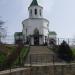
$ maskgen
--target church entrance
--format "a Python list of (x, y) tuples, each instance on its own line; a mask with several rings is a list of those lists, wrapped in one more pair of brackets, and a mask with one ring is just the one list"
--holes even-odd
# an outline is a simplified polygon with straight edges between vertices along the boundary
[(34, 36), (34, 45), (39, 45), (39, 36)]
[(34, 45), (39, 45), (39, 30), (36, 28), (34, 31)]

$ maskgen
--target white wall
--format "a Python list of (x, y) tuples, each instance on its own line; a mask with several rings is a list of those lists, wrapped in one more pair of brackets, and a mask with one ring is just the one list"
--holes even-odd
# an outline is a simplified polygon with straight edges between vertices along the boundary
[[(36, 7), (32, 6), (30, 7), (29, 8), (29, 18), (42, 18), (43, 16), (43, 7), (39, 6), (34, 6)], [(35, 15), (35, 9), (37, 9), (37, 15)], [(32, 14), (31, 16), (30, 10), (32, 10)], [(40, 14), (40, 9), (41, 11), (41, 17)]]
[(30, 19), (23, 21), (24, 26), (23, 30), (23, 34), (26, 34), (26, 27), (27, 29), (27, 35), (33, 35), (34, 33), (34, 29), (37, 28), (38, 29), (40, 34), (43, 34), (43, 21), (39, 19)]
[[(49, 37), (48, 36), (48, 34), (49, 26), (48, 28), (49, 23), (46, 19), (40, 18), (36, 18), (34, 19), (27, 19), (22, 22), (23, 26), (23, 34), (26, 38), (26, 34), (27, 36), (31, 35), (34, 35), (34, 30), (37, 28), (39, 30), (39, 34), (45, 36)], [(39, 40), (40, 44), (44, 44), (42, 43), (46, 40), (43, 38)], [(26, 32), (26, 28), (27, 30), (27, 35)], [(30, 42), (33, 44), (33, 41)], [(32, 38), (32, 40), (33, 40), (33, 39)]]
[(39, 42), (41, 46), (43, 43), (43, 38), (39, 38)]
[(44, 36), (48, 36), (49, 27), (47, 26), (49, 26), (49, 22), (47, 21), (43, 21), (43, 34)]
[(50, 38), (56, 39), (56, 35), (49, 35), (49, 39)]

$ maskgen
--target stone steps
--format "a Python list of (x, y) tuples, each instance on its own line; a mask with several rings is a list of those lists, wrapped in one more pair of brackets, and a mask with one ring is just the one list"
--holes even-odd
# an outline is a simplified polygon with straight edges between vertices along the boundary
[(31, 46), (30, 49), (30, 51), (26, 59), (25, 64), (37, 64), (35, 63), (39, 64), (37, 63), (43, 63), (44, 62), (45, 63), (54, 61), (53, 60), (53, 56), (51, 55), (55, 54), (46, 47), (48, 46)]

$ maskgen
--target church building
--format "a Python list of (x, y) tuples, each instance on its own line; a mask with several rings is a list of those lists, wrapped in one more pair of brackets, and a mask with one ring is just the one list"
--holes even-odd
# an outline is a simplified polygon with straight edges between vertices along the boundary
[(49, 40), (49, 21), (47, 19), (43, 18), (43, 7), (38, 4), (37, 0), (33, 0), (28, 8), (29, 14), (29, 18), (24, 20), (22, 23), (23, 27), (22, 33), (23, 37), (23, 43), (26, 43), (24, 44), (29, 43), (31, 45), (42, 45), (50, 43), (49, 42), (48, 38)]
[(25, 20), (22, 22), (23, 26), (23, 30), (24, 42), (28, 41), (26, 40), (30, 41), (30, 44), (33, 45), (40, 45), (44, 44), (48, 42), (48, 38), (49, 26), (49, 21), (47, 19), (43, 18), (43, 7), (39, 5), (38, 4), (37, 0), (33, 0), (28, 9), (29, 11), (29, 18)]

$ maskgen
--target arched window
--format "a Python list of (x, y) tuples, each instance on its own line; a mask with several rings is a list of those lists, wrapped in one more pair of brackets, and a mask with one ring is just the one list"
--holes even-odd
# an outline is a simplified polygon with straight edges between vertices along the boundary
[(34, 30), (34, 35), (39, 35), (39, 31), (36, 27)]
[(37, 15), (37, 9), (35, 9), (35, 15)]

